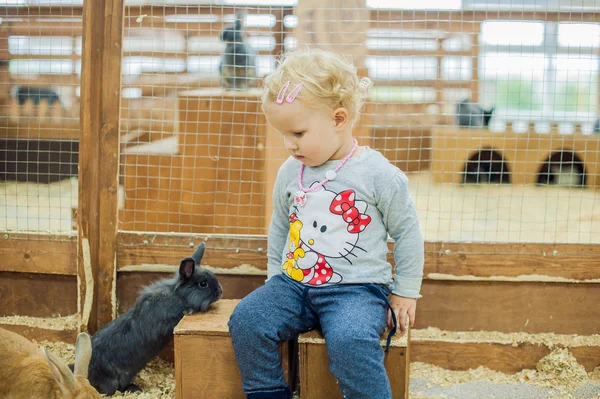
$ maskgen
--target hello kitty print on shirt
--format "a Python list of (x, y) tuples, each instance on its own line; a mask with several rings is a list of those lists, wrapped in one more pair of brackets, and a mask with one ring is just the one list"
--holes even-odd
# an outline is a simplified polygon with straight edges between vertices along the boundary
[(314, 286), (330, 285), (339, 283), (343, 280), (343, 276), (335, 271), (335, 264), (341, 261), (352, 265), (352, 259), (357, 257), (356, 251), (367, 251), (358, 245), (360, 235), (368, 226), (372, 218), (366, 214), (367, 203), (357, 199), (355, 191), (350, 189), (337, 193), (322, 187), (316, 191), (310, 193), (310, 200), (304, 207), (295, 207), (293, 212), (289, 217), (290, 228), (288, 245), (284, 263), (282, 267), (284, 273), (293, 279), (307, 285)]

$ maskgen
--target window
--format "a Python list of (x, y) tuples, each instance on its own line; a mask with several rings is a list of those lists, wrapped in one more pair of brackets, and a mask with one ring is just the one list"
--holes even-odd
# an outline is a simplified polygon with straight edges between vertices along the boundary
[(496, 119), (550, 120), (560, 122), (589, 122), (595, 119), (597, 106), (599, 61), (598, 50), (600, 46), (600, 25), (591, 23), (491, 21), (487, 21), (482, 24), (479, 58), (480, 102), (487, 107), (495, 105)]

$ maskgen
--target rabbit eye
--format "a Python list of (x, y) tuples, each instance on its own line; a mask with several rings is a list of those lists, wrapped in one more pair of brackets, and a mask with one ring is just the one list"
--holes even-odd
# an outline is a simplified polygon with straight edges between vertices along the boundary
[(208, 286), (208, 284), (206, 280), (202, 280), (204, 281), (201, 281), (199, 285), (200, 285), (200, 287), (204, 288)]

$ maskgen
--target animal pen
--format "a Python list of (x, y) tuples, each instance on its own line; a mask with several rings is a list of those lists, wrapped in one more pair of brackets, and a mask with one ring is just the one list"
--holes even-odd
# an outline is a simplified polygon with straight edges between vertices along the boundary
[[(533, 1), (490, 2), (485, 0), (423, 1), (417, 10), (404, 1), (365, 0), (197, 1), (96, 0), (0, 1), (0, 194), (0, 326), (36, 340), (74, 343), (79, 330), (92, 332), (133, 306), (140, 288), (177, 270), (176, 265), (203, 241), (208, 246), (202, 263), (218, 275), (226, 299), (241, 299), (266, 281), (267, 231), (272, 209), (270, 196), (277, 171), (287, 156), (279, 134), (268, 126), (259, 104), (261, 77), (271, 72), (280, 53), (305, 46), (326, 48), (344, 55), (375, 82), (354, 133), (361, 145), (375, 148), (407, 174), (426, 243), (424, 282), (410, 341), (410, 361), (419, 366), (430, 365), (446, 370), (468, 370), (483, 366), (512, 376), (532, 369), (555, 351), (571, 357), (584, 372), (573, 380), (586, 383), (600, 364), (600, 245), (600, 137), (596, 123), (599, 113), (600, 3), (589, 1)], [(224, 45), (219, 35), (237, 16), (242, 14), (244, 38), (256, 52), (256, 78), (251, 88), (235, 90), (221, 88), (218, 66)], [(488, 126), (457, 125), (456, 104), (463, 99), (494, 110)], [(172, 346), (162, 356), (173, 360)]]

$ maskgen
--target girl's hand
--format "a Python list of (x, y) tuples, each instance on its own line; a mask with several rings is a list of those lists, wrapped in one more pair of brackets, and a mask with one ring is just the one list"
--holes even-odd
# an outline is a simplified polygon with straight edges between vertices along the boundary
[[(410, 327), (414, 327), (417, 302), (417, 300), (413, 298), (407, 298), (392, 294), (390, 295), (390, 305), (396, 315), (398, 326), (401, 332), (405, 332), (406, 318), (408, 317), (410, 321)], [(391, 311), (388, 307), (387, 318), (387, 324), (390, 331), (394, 326)]]

